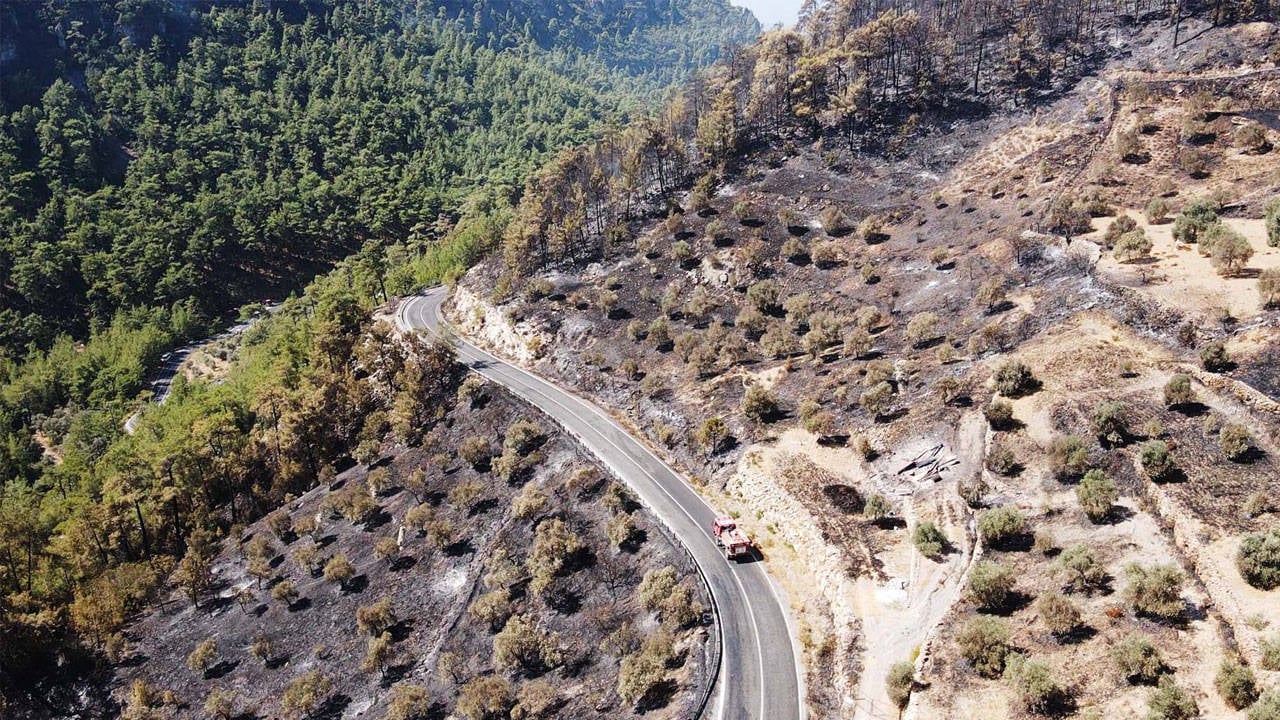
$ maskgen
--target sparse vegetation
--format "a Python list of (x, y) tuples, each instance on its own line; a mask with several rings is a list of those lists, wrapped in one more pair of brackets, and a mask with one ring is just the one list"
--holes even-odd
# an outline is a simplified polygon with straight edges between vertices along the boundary
[(1273, 688), (1262, 693), (1257, 702), (1249, 709), (1248, 720), (1280, 720), (1280, 690)]
[(1280, 635), (1276, 635), (1271, 637), (1262, 639), (1260, 643), (1261, 649), (1261, 664), (1262, 669), (1272, 671), (1280, 671)]

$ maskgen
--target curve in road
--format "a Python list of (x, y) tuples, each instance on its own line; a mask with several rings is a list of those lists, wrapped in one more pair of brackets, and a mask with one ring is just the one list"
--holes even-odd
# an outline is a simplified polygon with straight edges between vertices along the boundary
[[(760, 562), (737, 564), (726, 560), (709, 532), (715, 512), (686, 481), (596, 405), (540, 377), (504, 361), (460, 339), (454, 339), (459, 360), (475, 372), (502, 385), (564, 426), (628, 485), (688, 549), (709, 585), (723, 641), (718, 680), (719, 685), (718, 718), (725, 720), (802, 720), (805, 715), (798, 664), (785, 607)], [(404, 300), (395, 314), (400, 329), (437, 331), (442, 324), (440, 309), (446, 291), (436, 288)]]
[[(242, 334), (253, 326), (263, 316), (259, 315), (247, 320), (240, 321), (226, 330), (206, 340), (189, 343), (164, 355), (161, 367), (157, 369), (149, 385), (152, 392), (152, 401), (157, 405), (163, 405), (167, 400), (172, 390), (172, 384), (182, 365), (191, 354), (202, 347), (230, 337)], [(127, 434), (134, 434), (143, 409), (139, 407), (125, 420), (124, 429)], [(275, 314), (283, 305), (279, 303), (268, 302), (263, 303), (267, 314)]]

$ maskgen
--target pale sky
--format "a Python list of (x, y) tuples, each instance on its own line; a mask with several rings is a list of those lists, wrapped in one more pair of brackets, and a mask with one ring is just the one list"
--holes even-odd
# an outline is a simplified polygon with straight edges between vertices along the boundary
[(731, 0), (732, 4), (749, 8), (759, 20), (763, 28), (767, 29), (779, 23), (789, 26), (795, 24), (803, 0)]

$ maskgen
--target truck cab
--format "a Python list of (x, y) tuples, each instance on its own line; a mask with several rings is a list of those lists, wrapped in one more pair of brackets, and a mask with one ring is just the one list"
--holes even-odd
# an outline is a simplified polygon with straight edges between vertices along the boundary
[(749, 537), (736, 525), (736, 521), (731, 516), (723, 515), (715, 518), (713, 522), (713, 534), (726, 558), (732, 560), (753, 556), (753, 544)]

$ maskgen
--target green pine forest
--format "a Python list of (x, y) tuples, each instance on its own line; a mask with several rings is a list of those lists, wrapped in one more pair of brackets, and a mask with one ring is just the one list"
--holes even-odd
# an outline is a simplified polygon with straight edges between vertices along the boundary
[[(714, 61), (722, 46), (753, 40), (759, 28), (752, 16), (722, 0), (617, 0), (604, 4), (549, 0), (508, 4), (375, 0), (251, 3), (53, 0), (0, 6), (0, 481), (0, 704), (72, 704), (71, 669), (96, 672), (125, 618), (145, 607), (162, 581), (201, 566), (213, 538), (264, 513), (396, 432), (404, 440), (432, 421), (446, 394), (440, 352), (426, 347), (409, 359), (370, 310), (388, 297), (452, 277), (499, 243), (529, 173), (558, 149), (587, 141), (649, 111), (696, 68)], [(145, 380), (174, 345), (212, 333), (240, 305), (288, 295), (283, 308), (245, 337), (230, 377), (219, 385), (178, 383), (168, 404), (147, 408), (136, 435), (123, 433), (123, 418), (146, 398)]]

